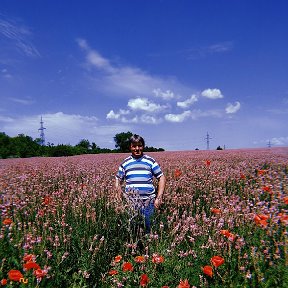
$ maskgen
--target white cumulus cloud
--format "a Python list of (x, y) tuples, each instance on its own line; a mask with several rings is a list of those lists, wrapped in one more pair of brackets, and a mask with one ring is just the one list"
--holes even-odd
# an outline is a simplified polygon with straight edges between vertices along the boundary
[(210, 99), (219, 99), (224, 97), (219, 89), (205, 89), (207, 90), (203, 90), (201, 93), (202, 96)]
[(166, 107), (156, 104), (150, 101), (146, 98), (135, 98), (129, 100), (127, 105), (133, 110), (142, 110), (148, 112), (152, 112), (152, 113), (160, 110)]
[(193, 94), (191, 97), (184, 101), (180, 102), (181, 101), (177, 102), (177, 106), (186, 109), (184, 108), (188, 108), (191, 105), (198, 101), (198, 97), (197, 96)]
[(227, 114), (231, 114), (235, 113), (239, 110), (241, 106), (240, 102), (236, 101), (234, 105), (230, 103), (228, 103), (225, 110)]
[(183, 113), (179, 114), (166, 114), (165, 116), (165, 120), (169, 121), (170, 122), (175, 122), (177, 123), (182, 122), (188, 118), (189, 116), (190, 118), (191, 112), (189, 111), (184, 111)]
[(154, 88), (153, 92), (156, 97), (159, 97), (165, 100), (173, 99), (175, 96), (173, 92), (169, 90), (163, 91), (159, 88), (155, 89)]

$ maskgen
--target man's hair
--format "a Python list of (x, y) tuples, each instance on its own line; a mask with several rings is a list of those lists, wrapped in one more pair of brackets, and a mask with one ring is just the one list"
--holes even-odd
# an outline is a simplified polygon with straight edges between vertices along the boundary
[(134, 143), (138, 143), (140, 142), (144, 148), (145, 146), (145, 142), (143, 138), (143, 137), (140, 136), (136, 134), (135, 134), (131, 136), (129, 140), (129, 146)]

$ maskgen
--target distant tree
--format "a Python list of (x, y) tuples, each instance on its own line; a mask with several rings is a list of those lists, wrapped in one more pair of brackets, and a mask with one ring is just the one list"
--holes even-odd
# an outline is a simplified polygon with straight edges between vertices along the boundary
[(27, 157), (40, 156), (40, 145), (34, 141), (33, 141), (32, 137), (24, 135), (25, 134), (19, 134), (18, 136), (11, 138), (11, 156), (16, 157), (25, 158)]
[(51, 146), (49, 149), (49, 156), (54, 157), (68, 156), (72, 156), (76, 154), (75, 152), (75, 148), (74, 147), (70, 145), (65, 145), (61, 144), (56, 146)]
[(217, 150), (223, 150), (223, 147), (222, 149), (219, 145), (216, 149)]
[(83, 139), (74, 147), (77, 148), (78, 152), (77, 154), (88, 154), (90, 149), (91, 149), (91, 146), (89, 140), (85, 139)]
[(117, 150), (118, 148), (120, 152), (129, 152), (129, 138), (133, 135), (132, 132), (128, 131), (128, 132), (124, 133), (126, 132), (119, 133), (114, 136), (115, 146)]
[(3, 132), (0, 132), (0, 158), (4, 158), (4, 159), (9, 157), (11, 153), (11, 144), (10, 137)]

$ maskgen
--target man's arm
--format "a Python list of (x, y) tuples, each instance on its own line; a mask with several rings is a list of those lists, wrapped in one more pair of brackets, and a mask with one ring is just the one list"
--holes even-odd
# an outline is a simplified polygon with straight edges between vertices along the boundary
[(163, 175), (159, 178), (158, 187), (158, 191), (155, 201), (155, 208), (159, 208), (162, 202), (163, 195), (165, 187), (166, 181), (166, 179), (164, 175)]
[(122, 189), (121, 185), (123, 181), (122, 181), (117, 177), (115, 177), (115, 184), (116, 192), (117, 196), (116, 194), (117, 199), (119, 199), (120, 201), (122, 194)]

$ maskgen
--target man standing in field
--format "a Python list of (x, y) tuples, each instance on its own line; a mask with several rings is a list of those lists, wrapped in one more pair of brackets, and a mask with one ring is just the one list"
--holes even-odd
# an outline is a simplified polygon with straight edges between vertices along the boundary
[[(154, 208), (158, 209), (161, 204), (166, 181), (163, 173), (158, 163), (151, 157), (143, 153), (143, 150), (145, 146), (145, 141), (141, 136), (134, 134), (129, 140), (129, 144), (131, 155), (124, 160), (119, 167), (116, 176), (116, 190), (119, 195), (123, 194), (133, 205), (134, 209), (138, 210), (144, 217), (145, 221), (145, 231), (147, 235), (151, 230), (151, 218), (154, 213)], [(158, 180), (158, 189), (156, 190), (153, 184), (153, 176)], [(125, 180), (125, 190), (122, 191), (121, 185)]]

